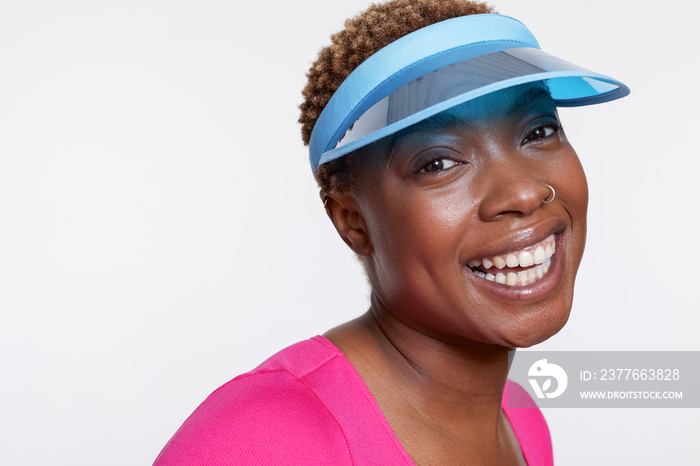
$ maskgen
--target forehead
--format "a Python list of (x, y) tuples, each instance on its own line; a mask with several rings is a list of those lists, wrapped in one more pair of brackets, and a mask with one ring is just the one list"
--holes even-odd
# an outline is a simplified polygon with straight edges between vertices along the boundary
[(511, 117), (541, 107), (554, 109), (556, 107), (548, 89), (544, 83), (539, 82), (512, 87), (494, 92), (466, 102), (451, 108), (402, 130), (393, 135), (392, 144), (410, 134), (423, 131), (433, 131), (445, 128), (472, 123), (485, 123)]
[(352, 161), (353, 169), (360, 169), (388, 163), (404, 143), (417, 137), (422, 140), (421, 134), (427, 132), (438, 133), (471, 126), (486, 126), (496, 132), (512, 118), (518, 118), (523, 115), (544, 114), (556, 117), (556, 106), (545, 83), (537, 82), (512, 87), (488, 94), (453, 107), (355, 151)]

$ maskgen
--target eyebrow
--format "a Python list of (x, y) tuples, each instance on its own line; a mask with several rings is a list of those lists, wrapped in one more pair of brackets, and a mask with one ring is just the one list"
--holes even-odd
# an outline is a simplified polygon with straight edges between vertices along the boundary
[[(425, 119), (399, 131), (394, 134), (388, 148), (388, 161), (392, 159), (395, 152), (405, 138), (413, 134), (425, 131), (432, 131), (459, 125), (469, 120), (469, 110), (465, 111), (470, 105), (474, 105), (474, 101), (468, 101)], [(553, 100), (550, 93), (545, 84), (530, 88), (516, 96), (508, 106), (504, 113), (505, 117), (511, 117), (524, 107), (528, 106), (533, 102), (543, 99), (548, 100)], [(483, 111), (485, 106), (481, 106)]]
[[(508, 116), (512, 116), (520, 109), (529, 105), (538, 100), (549, 100), (553, 102), (550, 92), (547, 88), (538, 86), (538, 87), (531, 88), (524, 92), (518, 95), (513, 103), (506, 113)], [(542, 85), (546, 86), (546, 84)]]

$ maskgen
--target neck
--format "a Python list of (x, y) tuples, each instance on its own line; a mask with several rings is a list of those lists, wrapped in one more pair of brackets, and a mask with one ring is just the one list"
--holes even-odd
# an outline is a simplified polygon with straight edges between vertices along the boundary
[(384, 411), (386, 404), (403, 412), (410, 411), (427, 423), (460, 430), (475, 430), (497, 434), (502, 426), (501, 401), (513, 351), (496, 345), (469, 340), (457, 342), (424, 334), (406, 325), (395, 317), (373, 296), (371, 309), (360, 318), (329, 332), (326, 336), (342, 350), (363, 378)]

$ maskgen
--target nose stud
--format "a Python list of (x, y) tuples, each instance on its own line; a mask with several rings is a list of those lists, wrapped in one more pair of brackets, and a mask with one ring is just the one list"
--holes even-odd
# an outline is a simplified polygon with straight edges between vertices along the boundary
[(554, 188), (552, 186), (545, 184), (546, 187), (551, 191), (551, 195), (550, 195), (541, 202), (545, 203), (549, 203), (553, 201), (556, 195)]

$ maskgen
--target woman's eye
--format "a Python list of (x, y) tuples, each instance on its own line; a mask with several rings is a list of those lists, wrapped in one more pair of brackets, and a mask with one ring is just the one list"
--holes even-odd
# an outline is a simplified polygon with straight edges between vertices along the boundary
[(556, 132), (556, 128), (551, 126), (543, 126), (538, 128), (533, 131), (526, 137), (526, 141), (533, 141), (546, 138), (550, 136)]
[(424, 172), (435, 172), (451, 168), (459, 163), (450, 159), (435, 159), (426, 165), (421, 171)]

